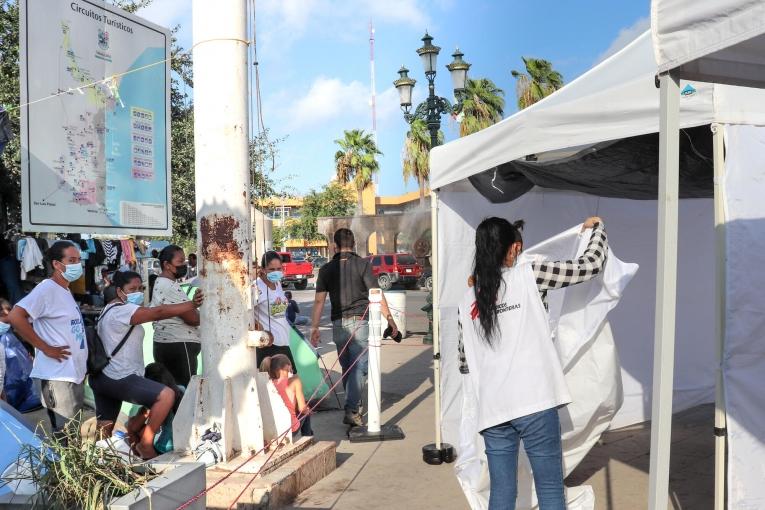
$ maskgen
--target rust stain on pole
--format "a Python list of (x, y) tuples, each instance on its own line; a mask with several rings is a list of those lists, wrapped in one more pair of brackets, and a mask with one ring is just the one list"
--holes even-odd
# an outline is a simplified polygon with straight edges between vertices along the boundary
[(225, 264), (232, 278), (240, 281), (242, 285), (246, 285), (248, 273), (243, 264), (236, 264), (243, 261), (244, 253), (234, 235), (241, 225), (236, 218), (228, 215), (213, 215), (202, 217), (200, 224), (200, 230), (202, 249), (202, 257), (207, 261), (220, 264)]

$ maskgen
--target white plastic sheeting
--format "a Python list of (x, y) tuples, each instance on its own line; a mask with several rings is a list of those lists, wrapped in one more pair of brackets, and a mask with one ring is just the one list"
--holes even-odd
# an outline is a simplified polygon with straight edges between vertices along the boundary
[[(659, 93), (655, 85), (656, 67), (650, 32), (646, 32), (626, 47), (552, 95), (500, 122), (474, 134), (435, 148), (431, 154), (431, 188), (437, 189), (507, 162), (523, 158), (527, 155), (577, 147), (651, 133), (659, 132)], [(765, 91), (722, 85), (682, 81), (681, 85), (680, 114), (680, 128), (716, 123), (765, 125)]]
[[(559, 410), (563, 435), (565, 476), (571, 473), (607, 428), (622, 402), (621, 383), (618, 360), (610, 328), (605, 321), (606, 315), (617, 303), (625, 287), (637, 270), (637, 265), (622, 263), (612, 252), (604, 273), (592, 281), (549, 294), (551, 312), (550, 317), (555, 343), (572, 397), (572, 403)], [(456, 470), (458, 477), (472, 509), (487, 509), (489, 492), (488, 473), (482, 437), (478, 433), (477, 412), (477, 397), (471, 376), (462, 376), (462, 413)], [(525, 251), (522, 257), (526, 260), (536, 259), (553, 260), (570, 259), (585, 250), (589, 235), (579, 235), (580, 225)], [(519, 497), (517, 509), (531, 509), (537, 506), (528, 459), (523, 455), (519, 466)], [(593, 510), (594, 496), (590, 487), (575, 487), (567, 491), (568, 508), (572, 510)]]
[(729, 83), (738, 85), (765, 86), (765, 12), (765, 3), (760, 0), (652, 0), (651, 5), (651, 21), (655, 53), (659, 72), (671, 71), (684, 78), (719, 83)]
[(726, 130), (727, 150), (725, 187), (726, 209), (726, 245), (727, 267), (725, 356), (723, 362), (728, 434), (728, 508), (750, 510), (765, 508), (765, 431), (765, 332), (765, 272), (758, 269), (765, 250), (765, 221), (762, 202), (765, 191), (765, 128), (746, 126), (728, 126)]

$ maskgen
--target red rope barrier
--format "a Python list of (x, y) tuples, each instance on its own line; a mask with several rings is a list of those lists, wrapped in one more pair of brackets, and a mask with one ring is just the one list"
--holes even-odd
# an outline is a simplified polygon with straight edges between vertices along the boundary
[[(273, 439), (261, 449), (250, 455), (247, 459), (209, 487), (206, 488), (198, 494), (178, 507), (177, 510), (184, 510), (200, 498), (208, 493), (243, 467), (261, 453), (265, 452), (274, 442), (280, 441), (291, 431), (291, 427), (286, 431)], [(329, 391), (319, 400), (312, 406), (307, 406), (309, 413), (319, 405), (337, 386), (347, 375), (349, 370), (355, 366), (360, 358), (368, 351), (369, 347), (367, 346), (335, 383), (331, 386)], [(326, 373), (323, 380), (329, 379), (331, 384), (330, 372), (339, 361), (340, 357), (348, 347), (361, 325), (357, 325), (342, 348), (338, 353), (338, 357)], [(276, 447), (261, 468), (250, 481), (234, 502), (235, 504), (247, 488), (258, 475), (275, 453)], [(311, 401), (316, 395), (321, 385), (318, 385), (307, 401)], [(367, 307), (362, 315), (362, 319), (367, 315), (369, 307)], [(297, 416), (298, 420), (306, 415), (302, 412)]]

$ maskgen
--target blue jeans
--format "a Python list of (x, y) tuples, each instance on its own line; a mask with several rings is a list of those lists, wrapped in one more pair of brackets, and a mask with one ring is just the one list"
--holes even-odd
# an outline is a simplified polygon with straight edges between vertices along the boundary
[(562, 454), (560, 425), (557, 409), (553, 408), (543, 411), (514, 419), (506, 423), (491, 427), (481, 432), (484, 439), (490, 474), (490, 493), (489, 510), (515, 510), (517, 495), (517, 475), (519, 444), (522, 441), (531, 465), (540, 510), (566, 510), (563, 480)]
[[(343, 384), (346, 393), (345, 406), (345, 411), (358, 412), (360, 406), (362, 389), (368, 369), (368, 353), (366, 349), (368, 345), (369, 330), (368, 321), (351, 318), (345, 318), (341, 320), (333, 321), (333, 341), (336, 346), (343, 375)], [(358, 357), (359, 361), (349, 370), (351, 366)]]

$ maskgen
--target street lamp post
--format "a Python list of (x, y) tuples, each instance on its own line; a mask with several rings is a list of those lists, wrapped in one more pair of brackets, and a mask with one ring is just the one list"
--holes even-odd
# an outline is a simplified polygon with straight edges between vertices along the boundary
[(432, 44), (433, 37), (426, 33), (422, 40), (424, 44), (421, 48), (417, 49), (417, 53), (421, 58), (428, 83), (428, 97), (411, 112), (413, 90), (417, 80), (408, 76), (409, 70), (403, 66), (398, 71), (400, 77), (393, 83), (399, 93), (400, 104), (405, 120), (410, 124), (417, 119), (421, 119), (425, 121), (431, 136), (431, 147), (438, 146), (438, 132), (441, 126), (441, 115), (446, 114), (459, 113), (467, 79), (467, 73), (471, 65), (462, 59), (464, 54), (457, 48), (452, 55), (454, 60), (446, 67), (451, 75), (456, 103), (452, 105), (448, 99), (435, 94), (435, 80), (437, 73), (437, 58), (441, 48)]
[[(416, 51), (422, 61), (428, 84), (428, 98), (419, 104), (412, 114), (412, 95), (416, 80), (408, 76), (409, 70), (403, 65), (398, 72), (400, 77), (393, 83), (399, 93), (400, 105), (407, 123), (411, 124), (418, 119), (426, 122), (431, 138), (430, 148), (438, 146), (438, 135), (441, 125), (441, 116), (445, 114), (457, 114), (461, 112), (470, 64), (463, 60), (464, 54), (457, 48), (452, 55), (453, 61), (446, 67), (451, 75), (454, 92), (455, 105), (445, 98), (435, 95), (435, 81), (438, 55), (441, 48), (432, 44), (433, 39), (427, 32), (422, 39), (424, 45)], [(437, 328), (434, 328), (433, 315), (429, 314), (429, 335), (433, 338), (435, 366), (434, 370), (436, 429), (436, 442), (425, 445), (422, 449), (424, 462), (434, 465), (455, 461), (454, 447), (441, 441), (440, 418), (440, 349)], [(432, 230), (433, 235), (432, 250), (436, 250), (435, 240), (437, 229), (437, 195), (434, 191), (431, 198), (432, 210)], [(431, 292), (431, 300), (438, 287), (437, 276), (437, 253), (433, 251), (433, 262), (434, 286)], [(436, 314), (436, 303), (434, 303), (432, 312)]]

